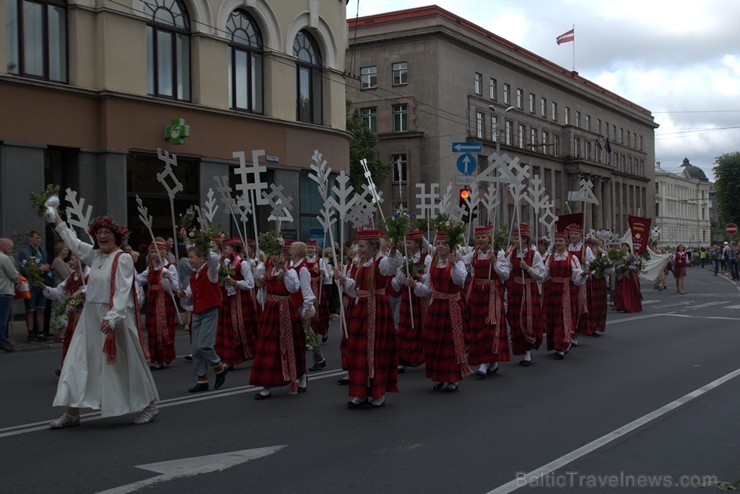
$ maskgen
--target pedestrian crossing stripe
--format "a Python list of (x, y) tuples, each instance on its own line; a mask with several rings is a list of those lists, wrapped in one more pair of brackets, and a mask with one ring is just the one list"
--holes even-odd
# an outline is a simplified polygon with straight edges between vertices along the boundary
[(726, 306), (722, 308), (729, 309), (740, 309), (740, 305), (734, 305), (732, 306)]
[(650, 304), (657, 303), (660, 301), (658, 300), (643, 300), (642, 303), (642, 305), (646, 305)]

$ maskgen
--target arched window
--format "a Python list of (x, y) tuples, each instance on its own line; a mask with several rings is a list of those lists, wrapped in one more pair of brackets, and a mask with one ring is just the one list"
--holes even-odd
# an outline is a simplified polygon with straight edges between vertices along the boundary
[(293, 46), (293, 54), (297, 59), (297, 121), (322, 124), (322, 67), (321, 54), (313, 37), (307, 31), (303, 30), (296, 35)]
[(190, 100), (190, 31), (189, 18), (184, 4), (179, 0), (143, 0), (144, 11), (149, 17), (147, 24), (147, 49), (148, 93), (155, 96), (184, 100)]
[(227, 36), (229, 40), (229, 104), (231, 108), (257, 113), (263, 113), (263, 46), (261, 33), (255, 21), (245, 11), (237, 10), (231, 14), (226, 26)]
[(7, 58), (7, 69), (9, 73), (59, 82), (67, 82), (67, 0), (6, 0)]

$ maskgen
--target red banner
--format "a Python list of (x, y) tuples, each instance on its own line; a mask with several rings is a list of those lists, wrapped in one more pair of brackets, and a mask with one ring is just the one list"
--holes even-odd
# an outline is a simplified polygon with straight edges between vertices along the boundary
[(649, 238), (650, 236), (651, 218), (644, 218), (630, 215), (628, 218), (628, 222), (631, 234), (633, 245), (633, 255), (640, 256), (647, 252)]
[(566, 231), (569, 227), (574, 225), (579, 226), (583, 229), (583, 212), (577, 212), (579, 213), (566, 214), (558, 216), (557, 225), (557, 231)]

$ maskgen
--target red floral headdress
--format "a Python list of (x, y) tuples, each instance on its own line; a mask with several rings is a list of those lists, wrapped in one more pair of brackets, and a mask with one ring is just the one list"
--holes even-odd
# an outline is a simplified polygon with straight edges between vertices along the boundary
[(128, 237), (130, 233), (128, 228), (115, 222), (112, 217), (109, 216), (95, 217), (89, 225), (88, 233), (92, 236), (101, 228), (109, 228), (115, 235), (119, 237), (121, 242), (124, 242)]

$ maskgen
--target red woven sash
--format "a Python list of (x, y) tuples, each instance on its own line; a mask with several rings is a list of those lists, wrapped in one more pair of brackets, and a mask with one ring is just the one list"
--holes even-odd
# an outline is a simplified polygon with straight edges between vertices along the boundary
[(461, 297), (460, 292), (452, 293), (439, 292), (433, 290), (431, 296), (432, 299), (444, 300), (448, 301), (452, 325), (454, 349), (455, 349), (456, 362), (460, 365), (462, 375), (465, 376), (471, 373), (465, 353), (464, 336), (462, 313), (459, 304)]
[(296, 360), (293, 335), (290, 306), (290, 296), (284, 296), (268, 294), (267, 299), (268, 302), (274, 302), (279, 304), (279, 343), (281, 355), (281, 364), (283, 376), (283, 380), (289, 382), (289, 390), (290, 394), (297, 394), (297, 379)]

